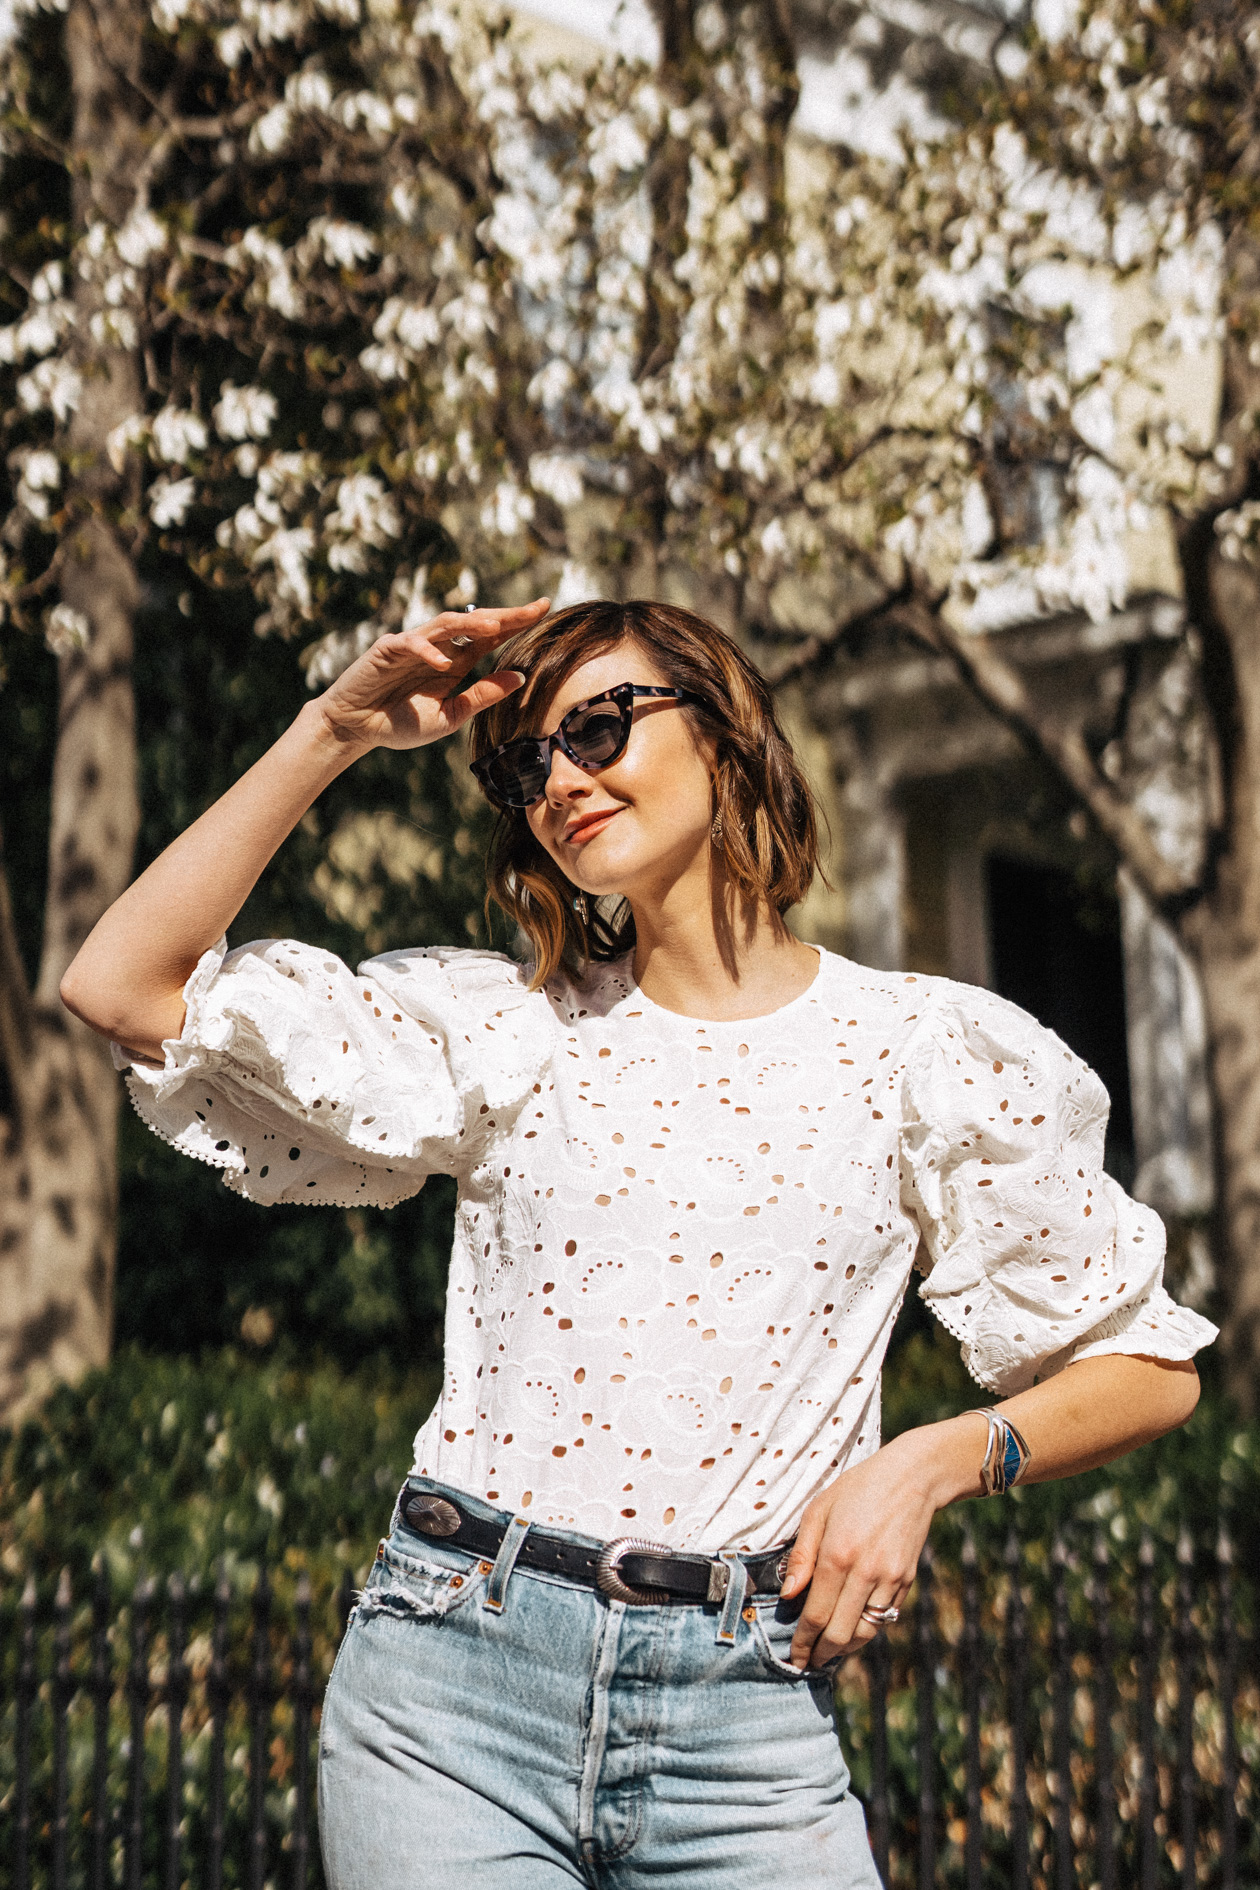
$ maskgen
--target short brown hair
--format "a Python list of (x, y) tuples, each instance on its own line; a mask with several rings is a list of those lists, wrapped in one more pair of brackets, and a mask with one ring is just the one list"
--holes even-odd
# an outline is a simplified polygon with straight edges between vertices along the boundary
[[(817, 867), (818, 838), (814, 797), (777, 719), (769, 685), (729, 636), (695, 613), (662, 602), (587, 602), (568, 608), (501, 646), (495, 664), (525, 672), (524, 689), (478, 715), (470, 726), (470, 755), (476, 760), (540, 720), (571, 670), (625, 641), (638, 646), (670, 685), (693, 692), (701, 701), (679, 705), (696, 734), (712, 741), (717, 765), (713, 812), (722, 818), (721, 848), (728, 877), (744, 897), (767, 902), (781, 916), (806, 895)], [(582, 976), (590, 960), (612, 960), (635, 945), (635, 926), (628, 902), (621, 900), (609, 915), (593, 902), (586, 922), (573, 908), (574, 888), (534, 837), (522, 809), (499, 812), (487, 856), (487, 914), (493, 901), (530, 936), (535, 956), (535, 989), (564, 962)]]

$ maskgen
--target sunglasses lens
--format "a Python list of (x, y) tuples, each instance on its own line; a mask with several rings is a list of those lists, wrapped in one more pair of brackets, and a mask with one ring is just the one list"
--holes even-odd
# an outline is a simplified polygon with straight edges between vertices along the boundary
[(595, 704), (565, 719), (563, 726), (568, 747), (582, 763), (596, 766), (606, 764), (620, 752), (625, 743), (629, 719), (615, 703), (604, 702)]
[(537, 744), (531, 741), (523, 741), (511, 746), (494, 758), (487, 771), (486, 783), (492, 794), (507, 805), (522, 807), (532, 804), (546, 790), (547, 768), (540, 759)]

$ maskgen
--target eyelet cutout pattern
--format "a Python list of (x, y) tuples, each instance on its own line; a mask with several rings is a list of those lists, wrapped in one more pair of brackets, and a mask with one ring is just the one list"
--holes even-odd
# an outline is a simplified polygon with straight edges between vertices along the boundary
[(1106, 1096), (1096, 1078), (1050, 1033), (991, 993), (907, 974), (874, 972), (823, 952), (814, 984), (779, 1012), (722, 1023), (667, 1013), (642, 996), (624, 959), (530, 992), (528, 970), (496, 954), (442, 950), (389, 954), (352, 971), (322, 952), (285, 940), (207, 956), (188, 986), (188, 1025), (160, 1071), (132, 1071), (137, 1107), (175, 1145), (223, 1167), (228, 1184), (258, 1200), (399, 1200), (435, 1171), (457, 1176), (460, 1196), (448, 1283), (443, 1394), (416, 1442), (413, 1469), (529, 1519), (606, 1540), (637, 1531), (680, 1548), (761, 1550), (790, 1535), (811, 1496), (879, 1445), (879, 1375), (885, 1346), (914, 1262), (927, 1275), (923, 1294), (982, 1385), (1007, 1393), (1096, 1350), (1188, 1358), (1215, 1330), (1162, 1292), (1162, 1225), (1102, 1172)]

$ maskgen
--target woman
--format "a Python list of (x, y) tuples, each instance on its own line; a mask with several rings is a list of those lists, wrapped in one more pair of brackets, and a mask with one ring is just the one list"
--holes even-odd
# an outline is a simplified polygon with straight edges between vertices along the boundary
[[(1214, 1330), (1162, 1291), (1162, 1227), (1101, 1171), (1106, 1096), (1094, 1075), (1030, 1017), (980, 989), (865, 969), (797, 941), (783, 923), (815, 870), (813, 806), (761, 680), (729, 639), (694, 615), (655, 603), (579, 605), (544, 624), (546, 602), (453, 615), (377, 643), (107, 912), (65, 978), (67, 1005), (122, 1046), (134, 1101), (149, 1124), (254, 1200), (391, 1204), (446, 1172), (460, 1188), (447, 1310), (445, 1384), (337, 1662), (321, 1729), (321, 1816), (327, 1871), (334, 1889), (551, 1890), (577, 1882), (630, 1890), (666, 1876), (691, 1890), (877, 1885), (833, 1724), (833, 1664), (897, 1615), (935, 1511), (951, 1501), (1096, 1466), (1186, 1420), (1198, 1396), (1192, 1355)], [(473, 716), (473, 769), (501, 813), (489, 865), (491, 893), (531, 941), (533, 967), (491, 953), (443, 948), (385, 954), (359, 970), (293, 941), (251, 944), (225, 956), (223, 936), (270, 857), (328, 781), (375, 745), (410, 748), (448, 736)], [(881, 1357), (916, 1255), (927, 1299), (999, 1405), (878, 1443)], [(512, 631), (500, 669), (469, 683), (472, 666)]]

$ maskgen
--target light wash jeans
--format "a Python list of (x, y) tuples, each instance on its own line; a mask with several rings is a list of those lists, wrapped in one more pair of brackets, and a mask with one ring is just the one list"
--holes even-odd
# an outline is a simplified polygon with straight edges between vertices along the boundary
[[(627, 1606), (559, 1577), (507, 1566), (512, 1543), (494, 1566), (411, 1530), (396, 1513), (336, 1660), (323, 1711), (319, 1774), (320, 1827), (329, 1890), (639, 1890), (666, 1882), (674, 1890), (880, 1890), (859, 1803), (851, 1796), (835, 1723), (832, 1669), (801, 1676), (786, 1663), (798, 1605), (737, 1598), (725, 1611), (698, 1605)], [(503, 1514), (426, 1479), (408, 1485), (456, 1495), (464, 1508), (492, 1518)]]

